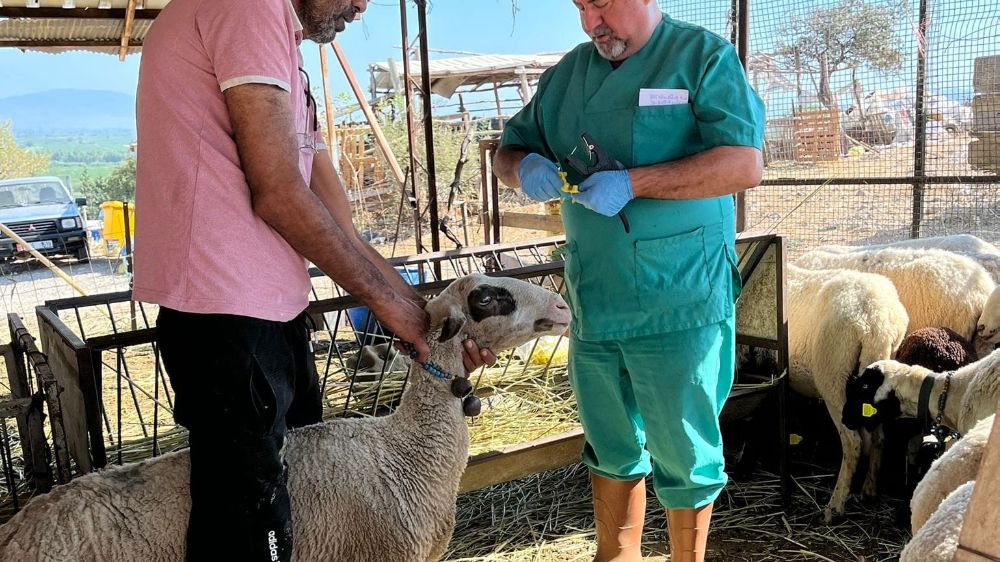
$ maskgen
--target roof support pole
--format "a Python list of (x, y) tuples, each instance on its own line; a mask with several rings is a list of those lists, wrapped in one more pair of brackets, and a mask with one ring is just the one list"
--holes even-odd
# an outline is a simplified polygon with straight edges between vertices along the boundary
[(132, 33), (134, 26), (136, 10), (136, 0), (129, 0), (127, 6), (125, 16), (125, 23), (119, 50), (119, 60), (123, 62), (127, 56)]
[[(421, 81), (423, 93), (423, 109), (426, 161), (428, 181), (428, 199), (431, 234), (431, 249), (436, 252), (440, 250), (440, 240), (439, 221), (433, 131), (431, 99), (431, 91), (428, 46), (426, 8), (427, 0), (414, 0), (417, 7), (419, 44), (421, 69)], [(436, 278), (441, 279), (440, 263), (434, 262)]]
[(410, 43), (406, 5), (407, 0), (399, 0), (400, 8), (400, 19), (403, 53), (403, 82), (406, 118), (408, 134), (408, 151), (411, 197), (411, 205), (414, 217), (414, 230), (416, 253), (421, 253), (423, 249), (422, 236), (420, 200), (419, 196), (420, 192), (416, 179), (417, 175), (417, 168), (415, 156), (416, 134), (416, 127), (414, 119), (415, 112), (413, 98), (413, 88), (410, 64)]

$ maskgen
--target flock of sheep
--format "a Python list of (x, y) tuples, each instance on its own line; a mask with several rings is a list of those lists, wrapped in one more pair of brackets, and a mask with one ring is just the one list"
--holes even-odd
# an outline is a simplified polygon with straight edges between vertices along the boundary
[[(1000, 352), (992, 350), (1000, 340), (1000, 250), (974, 237), (961, 235), (863, 247), (824, 247), (808, 252), (786, 268), (790, 384), (797, 392), (824, 400), (843, 445), (843, 461), (825, 516), (842, 515), (863, 446), (870, 458), (863, 494), (874, 496), (882, 442), (882, 424), (894, 416), (920, 416), (920, 388), (930, 388), (929, 404), (943, 403), (942, 422), (962, 435), (932, 467), (916, 489), (912, 501), (913, 538), (901, 557), (902, 562), (951, 560), (994, 413), (1000, 405)], [(436, 560), (444, 553), (454, 528), (455, 499), (468, 452), (468, 434), (460, 400), (453, 395), (450, 384), (413, 364), (401, 406), (391, 415), (376, 418), (335, 420), (291, 431), (283, 451), (291, 472), (288, 484), (296, 521), (295, 560), (391, 560), (420, 562)], [(138, 463), (82, 476), (32, 501), (0, 529), (0, 560), (182, 561), (185, 531), (190, 509), (186, 450)], [(509, 349), (544, 334), (563, 334), (570, 320), (567, 306), (557, 294), (520, 280), (472, 275), (457, 280), (426, 306), (433, 324), (428, 338), (432, 360), (449, 373), (462, 373), (461, 341), (468, 336), (495, 350)], [(738, 302), (738, 330), (752, 330), (773, 320), (774, 277), (754, 276)], [(500, 294), (516, 306), (498, 306), (493, 297)], [(942, 356), (952, 371), (940, 373)], [(752, 356), (741, 349), (741, 361)]]
[[(843, 456), (837, 480), (824, 516), (828, 521), (843, 512), (863, 447), (870, 457), (862, 494), (873, 498), (881, 457), (883, 423), (896, 416), (928, 416), (920, 410), (921, 388), (925, 388), (929, 414), (936, 418), (939, 403), (943, 403), (942, 424), (962, 435), (934, 465), (915, 490), (911, 503), (913, 539), (902, 554), (901, 562), (952, 560), (981, 454), (991, 426), (992, 416), (1000, 406), (1000, 351), (994, 351), (1000, 339), (1000, 250), (972, 235), (957, 235), (862, 247), (834, 246), (815, 248), (787, 265), (785, 292), (788, 323), (789, 375), (792, 388), (800, 394), (823, 399), (841, 440)], [(773, 318), (775, 280), (762, 276), (749, 282), (738, 304), (738, 328), (752, 331)], [(742, 348), (739, 355), (743, 362), (754, 357)]]

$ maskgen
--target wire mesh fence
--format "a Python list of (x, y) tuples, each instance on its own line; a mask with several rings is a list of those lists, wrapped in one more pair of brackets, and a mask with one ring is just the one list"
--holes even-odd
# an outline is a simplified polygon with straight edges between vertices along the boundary
[[(70, 387), (62, 408), (78, 432), (68, 434), (66, 447), (78, 462), (87, 463), (92, 456), (94, 466), (131, 462), (183, 448), (187, 443), (185, 430), (173, 422), (173, 392), (154, 341), (157, 306), (129, 301), (129, 292), (51, 301), (38, 313), (48, 355), (71, 359), (61, 364), (61, 386)], [(381, 415), (390, 412), (398, 403), (407, 382), (409, 362), (393, 351), (394, 337), (385, 331), (364, 307), (319, 272), (314, 272), (310, 311), (314, 326), (314, 359), (327, 418)], [(435, 294), (451, 280), (464, 274), (506, 271), (558, 292), (561, 288), (560, 237), (520, 244), (497, 245), (473, 251), (427, 254), (414, 258), (395, 260), (402, 273), (427, 296)], [(499, 366), (483, 370), (472, 380), (485, 400), (495, 399), (498, 413), (519, 403), (538, 412), (537, 419), (551, 421), (552, 412), (561, 412), (558, 428), (575, 425), (574, 411), (564, 403), (566, 397), (540, 390), (515, 397), (511, 387), (521, 389), (540, 377), (555, 377), (565, 370), (566, 340), (544, 338), (514, 353), (504, 354)], [(491, 408), (477, 421), (484, 447), (514, 444), (498, 444), (487, 428), (505, 421), (503, 414), (489, 415)], [(506, 432), (508, 438), (531, 440), (553, 429), (540, 423), (534, 428), (528, 423), (517, 432)]]
[(765, 182), (747, 194), (746, 229), (779, 232), (788, 240), (790, 256), (816, 244), (859, 244), (954, 233), (970, 233), (1000, 244), (1000, 134), (1000, 4), (986, 0), (758, 0), (750, 1), (659, 2), (672, 17), (699, 24), (738, 44), (740, 10), (748, 9), (748, 77), (766, 104)]

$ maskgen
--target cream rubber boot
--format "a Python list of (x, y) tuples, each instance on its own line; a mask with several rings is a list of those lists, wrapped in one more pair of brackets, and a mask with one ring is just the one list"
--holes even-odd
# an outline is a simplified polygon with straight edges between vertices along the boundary
[(593, 562), (642, 562), (640, 551), (646, 503), (645, 479), (630, 481), (616, 481), (592, 474), (592, 483), (597, 543), (597, 552)]

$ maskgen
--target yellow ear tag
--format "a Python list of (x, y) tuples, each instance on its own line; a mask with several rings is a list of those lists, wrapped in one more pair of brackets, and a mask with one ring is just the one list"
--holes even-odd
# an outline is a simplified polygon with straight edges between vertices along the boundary
[(877, 414), (877, 409), (873, 405), (865, 402), (862, 406), (862, 413), (863, 417), (870, 418)]
[(799, 434), (791, 433), (789, 436), (789, 444), (793, 446), (797, 446), (803, 441), (803, 437)]
[(568, 173), (560, 170), (558, 173), (559, 176), (562, 180), (563, 184), (561, 190), (566, 193), (573, 194), (579, 193), (578, 185), (573, 185), (568, 183)]

